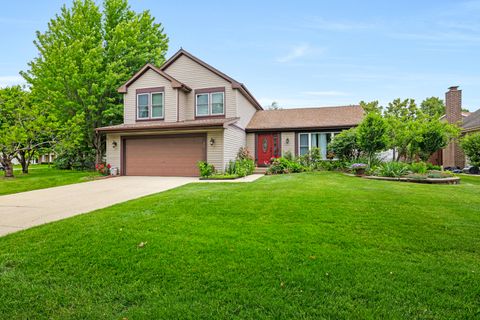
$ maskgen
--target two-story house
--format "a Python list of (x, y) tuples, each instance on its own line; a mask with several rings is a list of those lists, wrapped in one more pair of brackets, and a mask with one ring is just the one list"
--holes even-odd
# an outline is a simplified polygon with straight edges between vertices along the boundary
[(100, 128), (96, 130), (107, 135), (106, 161), (121, 175), (197, 176), (199, 172), (196, 165), (198, 161), (206, 161), (214, 165), (217, 170), (222, 171), (230, 160), (234, 160), (240, 147), (247, 147), (254, 156), (258, 166), (265, 165), (273, 157), (277, 157), (288, 152), (295, 154), (303, 154), (313, 147), (319, 147), (326, 157), (326, 146), (337, 132), (357, 125), (363, 117), (363, 110), (358, 106), (289, 109), (285, 110), (264, 110), (247, 88), (242, 84), (182, 49), (159, 67), (148, 64), (117, 90), (124, 95), (124, 124)]

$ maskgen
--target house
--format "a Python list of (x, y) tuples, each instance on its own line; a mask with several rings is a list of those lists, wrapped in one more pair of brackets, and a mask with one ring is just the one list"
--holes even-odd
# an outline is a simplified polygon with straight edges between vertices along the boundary
[(293, 154), (303, 154), (313, 147), (319, 147), (326, 157), (326, 146), (336, 133), (357, 125), (363, 117), (363, 109), (359, 106), (290, 109), (286, 110), (264, 110), (246, 86), (235, 80), (186, 51), (181, 49), (160, 67), (147, 64), (122, 86), (118, 90), (124, 96), (124, 124), (98, 128), (97, 132), (106, 134), (107, 147), (106, 152), (106, 161), (112, 166), (114, 174), (131, 175), (197, 176), (199, 173), (196, 165), (198, 161), (206, 161), (214, 165), (217, 170), (222, 171), (231, 160), (235, 160), (237, 153), (241, 147), (247, 147), (255, 158), (257, 165), (263, 166), (273, 157), (278, 157), (289, 152)]
[[(472, 113), (462, 111), (462, 90), (458, 90), (458, 86), (451, 86), (445, 94), (445, 115), (441, 118), (450, 123), (459, 125), (462, 129), (462, 135), (473, 132), (480, 131), (480, 109)], [(466, 164), (466, 158), (457, 140), (455, 140), (442, 150), (440, 150), (433, 154), (429, 161), (435, 164), (441, 165), (446, 168), (464, 168)]]

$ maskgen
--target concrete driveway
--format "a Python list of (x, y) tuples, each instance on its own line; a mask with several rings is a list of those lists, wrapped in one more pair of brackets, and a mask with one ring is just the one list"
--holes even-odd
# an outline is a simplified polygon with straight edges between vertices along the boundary
[(198, 178), (178, 177), (117, 177), (106, 179), (26, 192), (3, 196), (0, 196), (0, 236), (34, 226), (62, 219), (109, 206), (129, 200), (175, 188), (191, 182), (198, 182)]

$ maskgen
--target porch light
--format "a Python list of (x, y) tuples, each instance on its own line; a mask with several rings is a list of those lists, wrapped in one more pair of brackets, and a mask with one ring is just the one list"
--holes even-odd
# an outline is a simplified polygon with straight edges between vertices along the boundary
[(289, 144), (290, 140), (289, 142), (289, 138), (286, 138), (285, 142), (287, 143), (285, 144)]
[(118, 142), (114, 141), (112, 143), (112, 147), (114, 150), (117, 146), (117, 143)]
[(213, 146), (215, 142), (215, 139), (213, 138), (212, 137), (209, 141), (210, 145)]

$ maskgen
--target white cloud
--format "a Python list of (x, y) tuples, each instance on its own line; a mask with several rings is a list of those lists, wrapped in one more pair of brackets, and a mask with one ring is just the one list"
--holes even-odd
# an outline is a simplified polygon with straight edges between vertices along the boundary
[(15, 76), (0, 76), (0, 88), (3, 87), (15, 85), (19, 85), (26, 84), (26, 82), (24, 78), (19, 75)]
[(300, 58), (306, 56), (311, 50), (311, 49), (310, 45), (306, 44), (301, 44), (292, 48), (290, 52), (284, 56), (277, 58), (277, 62), (284, 63), (299, 59)]
[(318, 96), (347, 96), (348, 94), (348, 93), (340, 91), (335, 91), (331, 90), (333, 91), (306, 91), (301, 93), (305, 95)]

